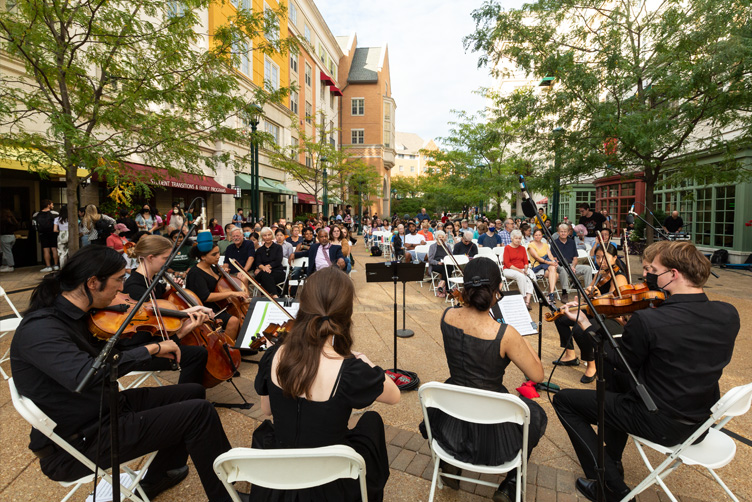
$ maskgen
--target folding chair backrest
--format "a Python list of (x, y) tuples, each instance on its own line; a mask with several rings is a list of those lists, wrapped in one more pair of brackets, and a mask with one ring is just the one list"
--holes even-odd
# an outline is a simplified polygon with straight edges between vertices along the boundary
[(488, 247), (479, 247), (477, 256), (487, 257), (490, 258), (494, 258), (495, 260), (496, 255), (494, 252), (494, 248)]
[(308, 263), (308, 257), (301, 257), (299, 258), (295, 258), (293, 261), (293, 267), (299, 267), (303, 268), (307, 267)]
[(4, 299), (8, 304), (15, 315), (15, 317), (7, 319), (0, 320), (0, 334), (7, 332), (14, 331), (20, 324), (23, 318), (14, 305), (11, 301), (4, 289), (0, 286), (0, 300)]
[(425, 244), (427, 245), (420, 245), (415, 247), (415, 252), (421, 254), (428, 254), (430, 249), (430, 244)]
[(449, 265), (453, 265), (455, 261), (459, 265), (466, 265), (469, 261), (469, 260), (468, 256), (464, 255), (452, 255), (454, 256), (454, 260), (449, 259)]
[(589, 255), (587, 251), (582, 249), (577, 249), (578, 254), (578, 258), (589, 258)]
[(365, 461), (353, 448), (343, 445), (335, 445), (320, 448), (298, 449), (273, 449), (269, 450), (249, 448), (235, 448), (217, 457), (214, 463), (214, 469), (220, 480), (225, 484), (240, 481), (246, 481), (252, 484), (272, 489), (288, 490), (303, 489), (322, 485), (341, 478), (361, 479), (361, 489), (365, 496)]
[(529, 407), (519, 398), (512, 395), (436, 382), (430, 382), (421, 386), (419, 390), (419, 397), (424, 408), (436, 408), (458, 419), (469, 422), (481, 424), (494, 424), (510, 422), (522, 425), (529, 420)]
[(752, 383), (745, 385), (732, 388), (726, 393), (720, 399), (711, 409), (714, 419), (718, 420), (723, 417), (735, 417), (745, 414), (750, 408), (752, 404)]

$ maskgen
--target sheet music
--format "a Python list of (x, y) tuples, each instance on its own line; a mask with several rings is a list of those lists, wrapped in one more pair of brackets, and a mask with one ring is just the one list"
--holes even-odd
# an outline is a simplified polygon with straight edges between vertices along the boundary
[[(113, 499), (113, 494), (112, 485), (103, 479), (101, 479), (96, 488), (96, 500), (99, 502), (111, 502)], [(128, 473), (120, 473), (120, 485), (130, 489), (132, 479)], [(95, 499), (92, 494), (89, 494), (85, 502), (91, 502)], [(135, 471), (137, 475), (141, 471)]]
[[(239, 334), (238, 342), (235, 346), (239, 348), (248, 348), (251, 342), (251, 338), (258, 333), (262, 332), (271, 324), (282, 324), (288, 321), (289, 317), (283, 312), (273, 303), (269, 301), (258, 301), (255, 305), (254, 310), (246, 315), (251, 317), (244, 323), (246, 327), (245, 331)], [(290, 306), (284, 307), (287, 312), (295, 318), (299, 309), (299, 303), (295, 302)]]
[(522, 295), (518, 294), (504, 294), (499, 304), (504, 323), (513, 326), (522, 336), (538, 334), (538, 328), (536, 323), (532, 321), (529, 311), (528, 311)]

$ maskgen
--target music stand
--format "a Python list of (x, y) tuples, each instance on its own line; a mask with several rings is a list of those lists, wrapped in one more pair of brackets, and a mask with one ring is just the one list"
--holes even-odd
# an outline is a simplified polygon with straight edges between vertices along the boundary
[(401, 386), (397, 381), (400, 390), (410, 390), (416, 388), (420, 381), (416, 373), (404, 370), (398, 369), (397, 362), (398, 315), (397, 296), (397, 282), (403, 282), (404, 283), (409, 282), (419, 281), (423, 279), (425, 268), (425, 264), (402, 263), (395, 261), (396, 262), (374, 263), (366, 263), (366, 276), (367, 282), (394, 282), (394, 366), (389, 371), (403, 375), (410, 380), (407, 382), (403, 382)]

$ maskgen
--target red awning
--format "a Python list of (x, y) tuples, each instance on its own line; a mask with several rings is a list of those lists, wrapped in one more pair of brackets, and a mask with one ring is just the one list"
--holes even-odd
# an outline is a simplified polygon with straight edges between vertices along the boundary
[(320, 71), (320, 80), (329, 86), (334, 86), (336, 82), (323, 71)]
[(176, 177), (170, 176), (167, 170), (146, 165), (124, 162), (125, 167), (124, 174), (129, 175), (133, 178), (144, 183), (170, 188), (178, 188), (224, 194), (236, 194), (235, 190), (222, 186), (211, 177), (185, 173), (181, 173)]
[(548, 198), (544, 198), (536, 202), (538, 204), (548, 204)]
[(322, 204), (321, 200), (317, 202), (315, 197), (312, 195), (306, 193), (298, 192), (297, 194), (298, 198), (298, 202), (302, 204), (312, 204), (310, 205)]
[(343, 96), (343, 94), (340, 89), (333, 85), (331, 85), (329, 90), (331, 94), (338, 96)]

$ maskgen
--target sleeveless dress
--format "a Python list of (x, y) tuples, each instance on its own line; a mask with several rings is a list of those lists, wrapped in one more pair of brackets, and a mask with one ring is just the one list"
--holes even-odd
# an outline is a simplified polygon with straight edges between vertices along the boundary
[[(384, 370), (379, 367), (372, 367), (356, 357), (344, 359), (328, 401), (310, 401), (304, 398), (292, 398), (284, 395), (282, 389), (273, 382), (271, 372), (273, 358), (279, 346), (274, 346), (264, 354), (260, 362), (254, 390), (261, 396), (269, 396), (274, 422), (274, 432), (264, 437), (264, 447), (279, 448), (310, 448), (341, 444), (350, 446), (364, 458), (366, 465), (366, 481), (369, 500), (383, 501), (383, 489), (389, 477), (389, 468), (383, 422), (378, 413), (371, 411), (364, 413), (353, 430), (347, 427), (353, 408), (362, 409), (372, 404), (383, 391)], [(322, 486), (301, 490), (272, 490), (257, 486), (252, 487), (250, 501), (360, 501), (360, 490), (357, 479), (340, 479)]]
[[(492, 424), (477, 424), (465, 422), (454, 418), (436, 409), (429, 408), (428, 413), (434, 439), (448, 452), (460, 461), (482, 465), (498, 465), (514, 458), (522, 445), (522, 427), (514, 423)], [(508, 393), (503, 381), (505, 370), (511, 361), (508, 357), (500, 358), (500, 347), (507, 325), (500, 324), (495, 339), (487, 340), (465, 334), (463, 330), (449, 324), (444, 319), (448, 308), (441, 318), (441, 328), (447, 360), (451, 377), (445, 382), (450, 384), (504, 393)], [(530, 409), (531, 415), (528, 438), (529, 453), (546, 430), (547, 420), (544, 410), (534, 401), (521, 397)]]

